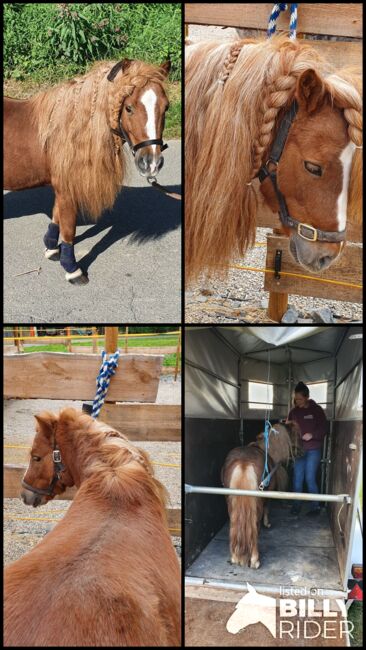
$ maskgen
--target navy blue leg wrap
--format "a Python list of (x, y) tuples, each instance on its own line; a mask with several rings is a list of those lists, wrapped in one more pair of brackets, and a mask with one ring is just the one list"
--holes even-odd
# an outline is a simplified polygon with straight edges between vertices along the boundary
[(62, 241), (60, 246), (61, 250), (60, 261), (62, 265), (66, 272), (71, 273), (75, 271), (79, 268), (75, 258), (74, 251), (74, 245), (72, 244), (66, 243)]
[(43, 239), (45, 245), (47, 249), (55, 249), (58, 247), (59, 229), (59, 225), (53, 222), (50, 222), (48, 229)]

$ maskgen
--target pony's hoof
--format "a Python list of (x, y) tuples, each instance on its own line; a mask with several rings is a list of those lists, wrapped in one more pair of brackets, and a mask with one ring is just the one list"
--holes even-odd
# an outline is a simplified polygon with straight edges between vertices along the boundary
[(271, 523), (269, 522), (263, 522), (264, 526), (267, 528), (271, 528)]
[(258, 569), (260, 567), (260, 563), (259, 558), (258, 560), (252, 561), (250, 563), (250, 568)]
[(60, 258), (60, 251), (59, 247), (55, 249), (45, 249), (45, 255), (46, 259), (48, 259), (52, 261), (58, 261)]
[(73, 273), (66, 272), (65, 276), (66, 280), (70, 282), (71, 284), (80, 285), (84, 285), (88, 283), (89, 281), (88, 277), (84, 274), (81, 268), (79, 268), (75, 270), (77, 271), (71, 272)]

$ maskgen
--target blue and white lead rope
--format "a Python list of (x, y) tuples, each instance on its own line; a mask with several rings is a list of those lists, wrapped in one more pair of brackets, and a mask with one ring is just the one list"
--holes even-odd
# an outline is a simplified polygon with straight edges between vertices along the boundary
[(97, 387), (96, 397), (93, 402), (91, 417), (97, 418), (102, 407), (107, 393), (111, 377), (114, 375), (118, 366), (119, 353), (118, 349), (114, 354), (110, 355), (109, 360), (107, 354), (103, 349), (102, 354), (102, 364), (96, 381)]
[[(271, 14), (269, 18), (267, 33), (269, 39), (276, 31), (276, 27), (277, 19), (281, 12), (287, 10), (288, 5), (284, 3), (280, 3), (278, 4), (274, 4)], [(289, 37), (290, 39), (294, 40), (296, 39), (297, 21), (297, 10), (298, 4), (296, 3), (294, 4), (290, 4), (290, 14)]]

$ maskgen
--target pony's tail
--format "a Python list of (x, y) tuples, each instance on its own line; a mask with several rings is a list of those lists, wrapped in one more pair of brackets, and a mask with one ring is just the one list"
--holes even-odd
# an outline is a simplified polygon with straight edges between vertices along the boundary
[[(230, 544), (231, 558), (234, 563), (238, 563), (242, 565), (249, 564), (252, 553), (253, 547), (256, 546), (258, 534), (258, 527), (257, 498), (246, 496), (229, 496), (228, 503), (230, 519)], [(257, 489), (257, 483), (254, 468), (250, 465), (244, 468), (238, 464), (234, 469), (231, 476), (230, 482), (228, 487), (242, 489)]]

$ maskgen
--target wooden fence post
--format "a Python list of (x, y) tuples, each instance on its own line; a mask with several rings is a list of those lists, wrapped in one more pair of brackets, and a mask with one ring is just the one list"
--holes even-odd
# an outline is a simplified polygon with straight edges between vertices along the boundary
[(177, 378), (179, 367), (179, 359), (181, 340), (181, 328), (179, 328), (179, 334), (177, 346), (176, 355), (175, 377), (174, 380), (175, 382), (177, 379)]
[[(280, 322), (288, 307), (288, 293), (283, 293), (269, 292), (269, 301), (268, 305), (267, 314), (268, 318), (274, 321)], [(280, 228), (274, 228), (272, 233), (282, 235), (284, 231)]]
[(92, 342), (92, 352), (94, 353), (98, 353), (98, 343), (97, 338), (93, 338), (97, 336), (97, 329), (96, 327), (92, 327), (92, 337), (93, 335)]
[[(68, 352), (71, 353), (72, 351), (72, 341), (69, 337), (65, 341)], [(65, 328), (67, 338), (71, 335), (71, 329), (72, 328), (69, 327)]]
[(129, 330), (128, 326), (126, 326), (125, 331), (125, 352), (127, 355), (128, 351), (128, 328)]
[(118, 348), (118, 327), (105, 327), (105, 349), (107, 353), (107, 354), (111, 354), (115, 352)]

